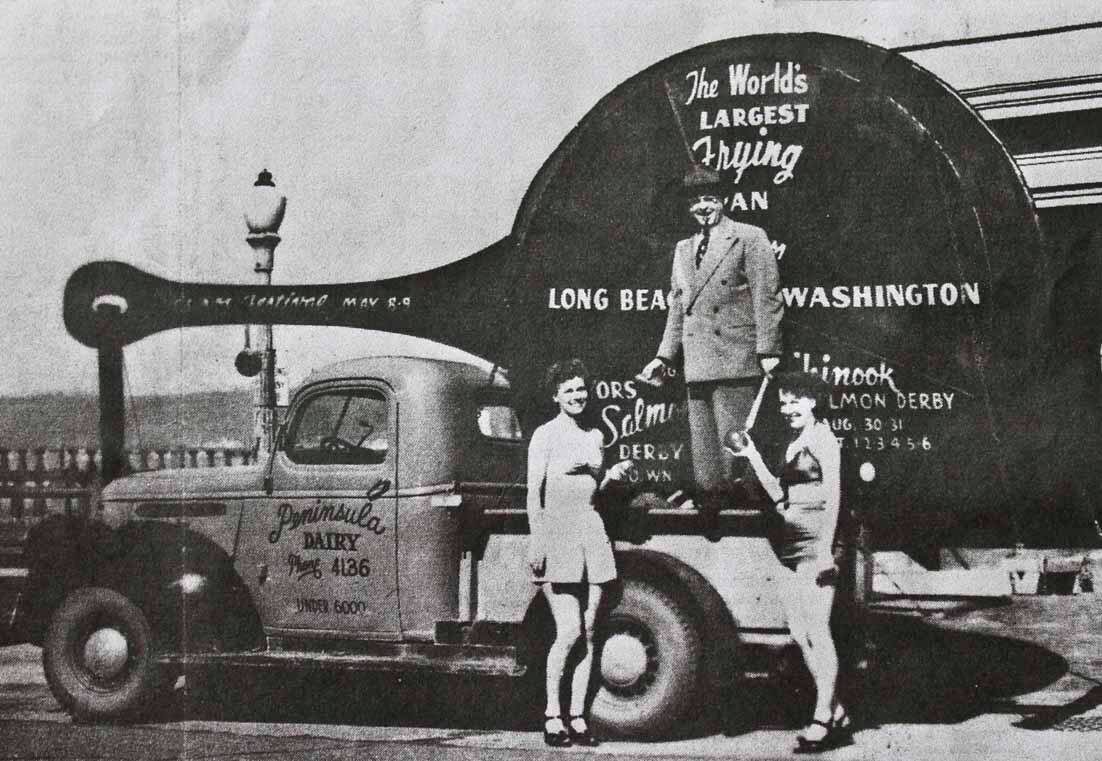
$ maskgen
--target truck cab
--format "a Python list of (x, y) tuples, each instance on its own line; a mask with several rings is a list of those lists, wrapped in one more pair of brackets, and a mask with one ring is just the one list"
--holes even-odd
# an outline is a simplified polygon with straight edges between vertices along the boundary
[(521, 432), (509, 402), (509, 387), (499, 372), (494, 378), (470, 365), (405, 357), (384, 357), (339, 363), (311, 376), (296, 396), (281, 443), (269, 465), (265, 489), (242, 506), (256, 530), (242, 531), (234, 565), (258, 603), (267, 636), (293, 639), (355, 635), (395, 641), (433, 641), (437, 622), (460, 621), (460, 565), (463, 552), (462, 517), (456, 497), (457, 483), (491, 484), (506, 492), (523, 476), (524, 450)]

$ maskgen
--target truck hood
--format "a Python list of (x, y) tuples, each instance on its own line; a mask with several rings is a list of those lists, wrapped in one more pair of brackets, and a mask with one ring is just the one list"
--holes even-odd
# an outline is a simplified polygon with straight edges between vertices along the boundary
[(117, 479), (103, 489), (102, 499), (107, 501), (122, 500), (129, 501), (144, 498), (165, 498), (210, 497), (261, 491), (266, 470), (265, 464), (195, 469), (172, 469), (138, 473)]

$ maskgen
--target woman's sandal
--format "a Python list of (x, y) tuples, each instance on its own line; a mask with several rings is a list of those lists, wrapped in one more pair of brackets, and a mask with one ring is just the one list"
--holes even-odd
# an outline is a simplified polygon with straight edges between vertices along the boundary
[(844, 706), (838, 704), (832, 717), (833, 730), (837, 739), (843, 741), (852, 738), (854, 731), (853, 721)]
[(550, 747), (569, 747), (572, 745), (571, 734), (567, 730), (559, 716), (549, 716), (545, 718), (544, 735), (544, 743)]
[[(571, 716), (567, 729), (571, 740), (574, 745), (593, 747), (599, 745), (599, 741), (591, 732), (585, 717), (580, 716)], [(580, 723), (582, 728), (578, 729), (577, 724)]]
[[(797, 751), (806, 753), (817, 752), (849, 744), (852, 740), (853, 729), (851, 720), (844, 708), (840, 714), (836, 714), (826, 721), (813, 719), (809, 725), (797, 735)], [(813, 729), (818, 734), (817, 726), (824, 729), (821, 737), (809, 736)]]
[[(799, 750), (808, 751), (815, 751), (825, 749), (834, 732), (835, 732), (833, 718), (826, 721), (812, 719), (809, 725), (797, 734), (797, 742)], [(822, 728), (821, 736), (817, 736), (819, 732), (818, 727)]]

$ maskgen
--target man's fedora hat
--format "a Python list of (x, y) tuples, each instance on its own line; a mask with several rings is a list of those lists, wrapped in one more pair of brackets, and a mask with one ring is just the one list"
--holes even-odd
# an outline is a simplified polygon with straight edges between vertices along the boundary
[(705, 166), (697, 164), (692, 167), (684, 176), (682, 180), (679, 195), (684, 199), (690, 199), (705, 195), (711, 195), (723, 199), (722, 177), (719, 173)]

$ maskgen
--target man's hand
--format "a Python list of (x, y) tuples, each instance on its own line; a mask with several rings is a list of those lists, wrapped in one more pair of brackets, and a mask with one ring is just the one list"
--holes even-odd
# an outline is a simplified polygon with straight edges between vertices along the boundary
[(636, 379), (650, 386), (659, 387), (665, 383), (666, 371), (666, 364), (661, 358), (655, 357), (645, 366), (641, 372), (636, 375)]
[(839, 570), (832, 560), (820, 564), (817, 570), (816, 579), (817, 586), (826, 586), (833, 585), (837, 580), (839, 574)]
[(780, 364), (780, 357), (766, 356), (760, 357), (760, 363), (763, 373), (770, 375), (775, 368)]
[(533, 574), (537, 576), (542, 576), (546, 569), (546, 554), (543, 541), (534, 536), (530, 536), (528, 546), (528, 564)]

